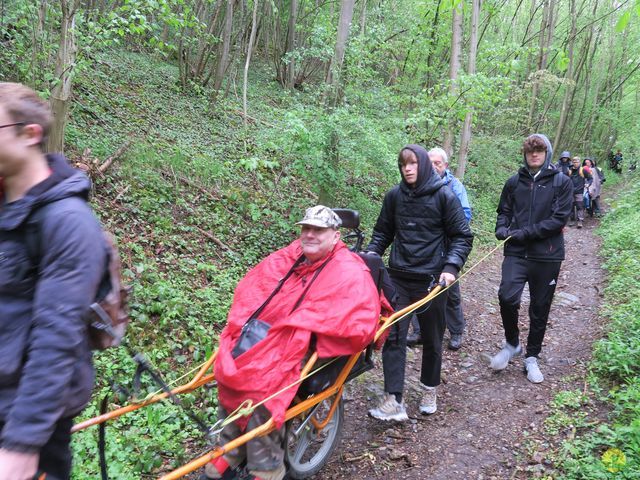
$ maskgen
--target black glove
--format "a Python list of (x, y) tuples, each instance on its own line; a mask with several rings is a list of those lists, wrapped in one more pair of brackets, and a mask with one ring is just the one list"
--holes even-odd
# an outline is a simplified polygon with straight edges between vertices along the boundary
[(527, 238), (527, 236), (526, 232), (522, 229), (518, 229), (514, 230), (510, 230), (509, 232), (509, 236), (511, 236), (511, 240), (516, 243), (524, 243)]
[(505, 240), (509, 235), (509, 233), (508, 228), (503, 226), (504, 227), (498, 227), (496, 230), (495, 235), (498, 240)]

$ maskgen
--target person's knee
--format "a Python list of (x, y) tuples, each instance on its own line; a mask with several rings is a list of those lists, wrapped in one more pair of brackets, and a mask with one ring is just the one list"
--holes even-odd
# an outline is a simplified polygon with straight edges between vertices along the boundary
[(501, 308), (519, 309), (521, 301), (520, 295), (516, 294), (509, 294), (508, 292), (504, 292), (500, 291), (498, 295), (499, 303)]

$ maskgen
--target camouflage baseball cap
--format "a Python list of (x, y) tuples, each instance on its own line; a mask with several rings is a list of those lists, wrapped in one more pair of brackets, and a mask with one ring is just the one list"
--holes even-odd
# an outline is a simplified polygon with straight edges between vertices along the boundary
[(304, 218), (296, 224), (298, 225), (308, 225), (325, 228), (337, 229), (342, 223), (340, 218), (334, 211), (327, 207), (322, 205), (317, 205), (306, 210)]

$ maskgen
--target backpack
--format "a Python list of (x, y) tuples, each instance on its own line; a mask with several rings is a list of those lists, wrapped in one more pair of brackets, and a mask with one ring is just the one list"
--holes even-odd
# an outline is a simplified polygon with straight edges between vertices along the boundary
[[(120, 256), (113, 235), (103, 230), (104, 246), (107, 252), (107, 259), (104, 273), (99, 285), (95, 300), (88, 308), (86, 320), (89, 325), (89, 342), (92, 350), (102, 350), (119, 345), (124, 337), (126, 328), (130, 321), (128, 313), (128, 296), (131, 288), (122, 284), (121, 265)], [(43, 207), (38, 209), (32, 214), (27, 223), (26, 242), (29, 257), (35, 269), (38, 269), (40, 262), (41, 231), (40, 224), (47, 208)]]

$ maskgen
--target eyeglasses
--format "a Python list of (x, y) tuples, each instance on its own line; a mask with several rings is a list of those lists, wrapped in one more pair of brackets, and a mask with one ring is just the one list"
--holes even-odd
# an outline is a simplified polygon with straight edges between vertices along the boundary
[(15, 126), (23, 126), (26, 124), (23, 122), (17, 122), (15, 123), (3, 125), (0, 125), (0, 129)]

